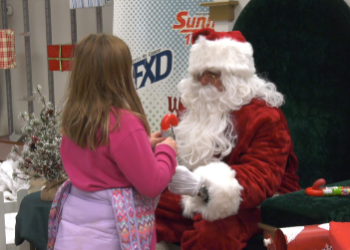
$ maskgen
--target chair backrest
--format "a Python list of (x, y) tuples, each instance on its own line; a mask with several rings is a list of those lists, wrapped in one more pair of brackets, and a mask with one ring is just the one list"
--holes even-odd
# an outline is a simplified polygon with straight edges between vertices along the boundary
[(299, 168), (298, 172), (301, 187), (305, 188), (311, 185), (317, 178), (325, 178), (327, 183), (331, 183), (350, 179), (350, 169), (348, 165), (350, 161), (350, 63), (350, 7), (342, 0), (250, 0), (240, 14), (234, 26), (233, 30), (240, 30), (245, 37), (253, 46), (255, 63), (258, 73), (275, 83), (279, 91), (284, 94), (286, 102), (282, 109), (286, 117), (294, 144), (294, 149), (299, 161)]
[(10, 242), (8, 241), (10, 240), (6, 239), (5, 218), (5, 214), (10, 213), (17, 213), (19, 209), (21, 203), (24, 197), (28, 194), (28, 190), (26, 189), (19, 189), (17, 192), (17, 200), (15, 201), (4, 201), (4, 196), (3, 192), (0, 191), (0, 250), (13, 250), (20, 249), (20, 247), (16, 247), (14, 243), (7, 244), (6, 242)]

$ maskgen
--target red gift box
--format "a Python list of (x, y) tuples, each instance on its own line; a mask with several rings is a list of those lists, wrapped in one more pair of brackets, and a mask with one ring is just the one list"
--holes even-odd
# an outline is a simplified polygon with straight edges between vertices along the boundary
[(329, 225), (327, 222), (326, 224), (291, 227), (284, 228), (280, 228), (275, 231), (274, 239), (271, 238), (271, 236), (267, 234), (265, 237), (264, 243), (268, 250), (325, 250), (329, 250), (333, 249), (330, 242), (329, 237)]
[(350, 249), (350, 240), (349, 236), (350, 228), (350, 222), (336, 222), (332, 221), (331, 223), (330, 221), (330, 230), (329, 235), (330, 241), (333, 247), (333, 250), (339, 250)]
[(74, 60), (73, 56), (74, 54), (74, 45), (47, 45), (48, 58), (49, 68), (50, 71), (70, 71), (71, 69), (72, 60)]
[(16, 68), (16, 64), (15, 43), (15, 37), (14, 30), (8, 29), (3, 29), (5, 30), (0, 30), (0, 68), (5, 69)]

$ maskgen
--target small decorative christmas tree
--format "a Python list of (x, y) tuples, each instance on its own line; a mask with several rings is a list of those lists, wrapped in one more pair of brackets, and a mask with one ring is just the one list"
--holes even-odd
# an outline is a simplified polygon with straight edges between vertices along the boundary
[(61, 119), (60, 113), (56, 111), (51, 102), (48, 102), (41, 92), (42, 87), (39, 84), (33, 94), (38, 94), (43, 107), (39, 118), (35, 117), (35, 114), (29, 114), (26, 112), (21, 112), (18, 117), (24, 119), (24, 126), (22, 127), (22, 131), (25, 136), (25, 145), (22, 152), (19, 152), (19, 147), (14, 145), (10, 157), (19, 161), (18, 166), (19, 172), (14, 171), (13, 176), (14, 179), (18, 178), (27, 180), (40, 178), (44, 177), (48, 183), (52, 182), (56, 182), (60, 179), (66, 179), (66, 173), (63, 167), (59, 149), (60, 147), (62, 136), (59, 131)]

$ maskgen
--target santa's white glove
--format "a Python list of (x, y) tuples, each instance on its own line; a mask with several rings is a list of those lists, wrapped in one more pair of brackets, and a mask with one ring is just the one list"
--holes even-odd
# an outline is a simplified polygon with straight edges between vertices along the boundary
[(169, 191), (176, 194), (185, 195), (196, 196), (198, 193), (202, 183), (201, 176), (197, 175), (190, 171), (187, 167), (178, 165), (176, 168), (176, 171), (172, 178), (172, 179), (168, 186)]

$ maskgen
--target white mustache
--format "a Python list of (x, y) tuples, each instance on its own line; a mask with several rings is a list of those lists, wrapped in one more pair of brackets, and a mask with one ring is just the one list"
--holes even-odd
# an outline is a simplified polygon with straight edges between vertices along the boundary
[(223, 95), (223, 92), (219, 92), (217, 89), (217, 88), (210, 84), (204, 85), (204, 86), (199, 83), (200, 82), (194, 84), (194, 86), (196, 86), (195, 90), (198, 94), (198, 98), (206, 102), (210, 102), (215, 101)]

